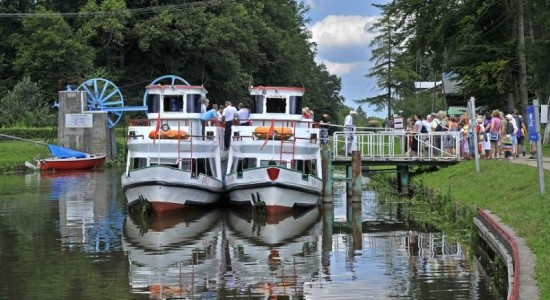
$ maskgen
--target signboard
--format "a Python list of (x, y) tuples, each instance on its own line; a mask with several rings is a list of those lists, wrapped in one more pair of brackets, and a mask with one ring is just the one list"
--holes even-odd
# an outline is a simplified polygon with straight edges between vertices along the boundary
[(548, 105), (542, 105), (540, 106), (541, 108), (540, 123), (548, 123)]
[(394, 129), (404, 129), (404, 121), (402, 117), (397, 117), (393, 119), (394, 123)]
[(92, 114), (66, 114), (65, 117), (65, 127), (68, 128), (92, 128), (93, 126), (93, 119)]
[(539, 135), (536, 130), (535, 119), (535, 110), (533, 105), (530, 105), (526, 107), (526, 116), (527, 121), (526, 123), (528, 131), (529, 140), (532, 141), (536, 141), (540, 139)]

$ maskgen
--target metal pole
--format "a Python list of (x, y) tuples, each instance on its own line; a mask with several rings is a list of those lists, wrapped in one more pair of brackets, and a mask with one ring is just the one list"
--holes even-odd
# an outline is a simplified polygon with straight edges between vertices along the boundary
[(539, 103), (538, 99), (534, 99), (533, 104), (535, 112), (534, 114), (535, 126), (537, 137), (536, 143), (537, 151), (537, 166), (538, 170), (539, 188), (541, 195), (544, 195), (545, 191), (543, 166), (542, 155), (542, 148), (540, 130), (540, 118), (539, 114), (540, 112), (539, 107)]
[(475, 169), (476, 173), (480, 173), (479, 157), (478, 144), (477, 135), (476, 131), (477, 123), (475, 116), (475, 98), (471, 97), (468, 103), (468, 105), (470, 112), (470, 126), (472, 130), (474, 149), (475, 165)]

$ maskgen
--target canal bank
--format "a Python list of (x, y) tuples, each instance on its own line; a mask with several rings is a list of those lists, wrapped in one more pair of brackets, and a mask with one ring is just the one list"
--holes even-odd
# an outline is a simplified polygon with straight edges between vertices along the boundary
[[(550, 241), (548, 230), (550, 223), (548, 216), (550, 212), (550, 198), (547, 194), (540, 196), (538, 186), (537, 169), (530, 166), (531, 160), (519, 159), (511, 162), (494, 160), (480, 161), (480, 173), (475, 173), (475, 165), (473, 161), (466, 161), (456, 165), (441, 169), (437, 172), (420, 174), (414, 177), (412, 184), (433, 190), (435, 195), (442, 195), (460, 207), (466, 206), (475, 211), (478, 208), (491, 212), (499, 224), (508, 229), (517, 245), (520, 261), (521, 286), (519, 299), (550, 299), (550, 252), (548, 248)], [(548, 187), (550, 172), (545, 169), (545, 185)], [(529, 255), (529, 249), (533, 252), (535, 258), (530, 262)], [(549, 161), (546, 167), (550, 167)]]

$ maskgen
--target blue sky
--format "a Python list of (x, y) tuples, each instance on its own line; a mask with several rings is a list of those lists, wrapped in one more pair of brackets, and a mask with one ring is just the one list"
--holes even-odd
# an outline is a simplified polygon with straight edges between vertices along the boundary
[[(372, 65), (370, 61), (371, 53), (369, 45), (375, 34), (368, 31), (380, 13), (372, 4), (383, 4), (388, 0), (299, 0), (311, 6), (307, 16), (311, 19), (308, 25), (313, 35), (313, 40), (318, 44), (316, 61), (325, 64), (330, 73), (337, 75), (342, 78), (342, 87), (341, 94), (345, 99), (345, 104), (353, 108), (359, 106), (353, 100), (374, 96), (380, 92), (373, 79), (365, 77)], [(378, 116), (383, 118), (387, 115), (386, 111), (377, 112), (363, 104), (362, 108), (370, 116)]]

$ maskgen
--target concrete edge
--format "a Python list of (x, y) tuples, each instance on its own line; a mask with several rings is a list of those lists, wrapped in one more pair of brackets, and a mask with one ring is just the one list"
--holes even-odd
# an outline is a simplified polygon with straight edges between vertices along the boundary
[[(519, 260), (520, 258), (519, 267), (520, 280), (519, 289), (519, 299), (540, 299), (540, 291), (536, 279), (535, 272), (536, 258), (526, 243), (524, 239), (518, 236), (513, 229), (502, 222), (500, 218), (487, 209), (482, 211), (494, 220), (493, 221), (502, 227), (514, 240), (516, 244)], [(505, 240), (505, 237), (498, 238), (492, 234), (502, 246), (506, 249), (499, 240)], [(491, 232), (499, 233), (497, 230)]]

